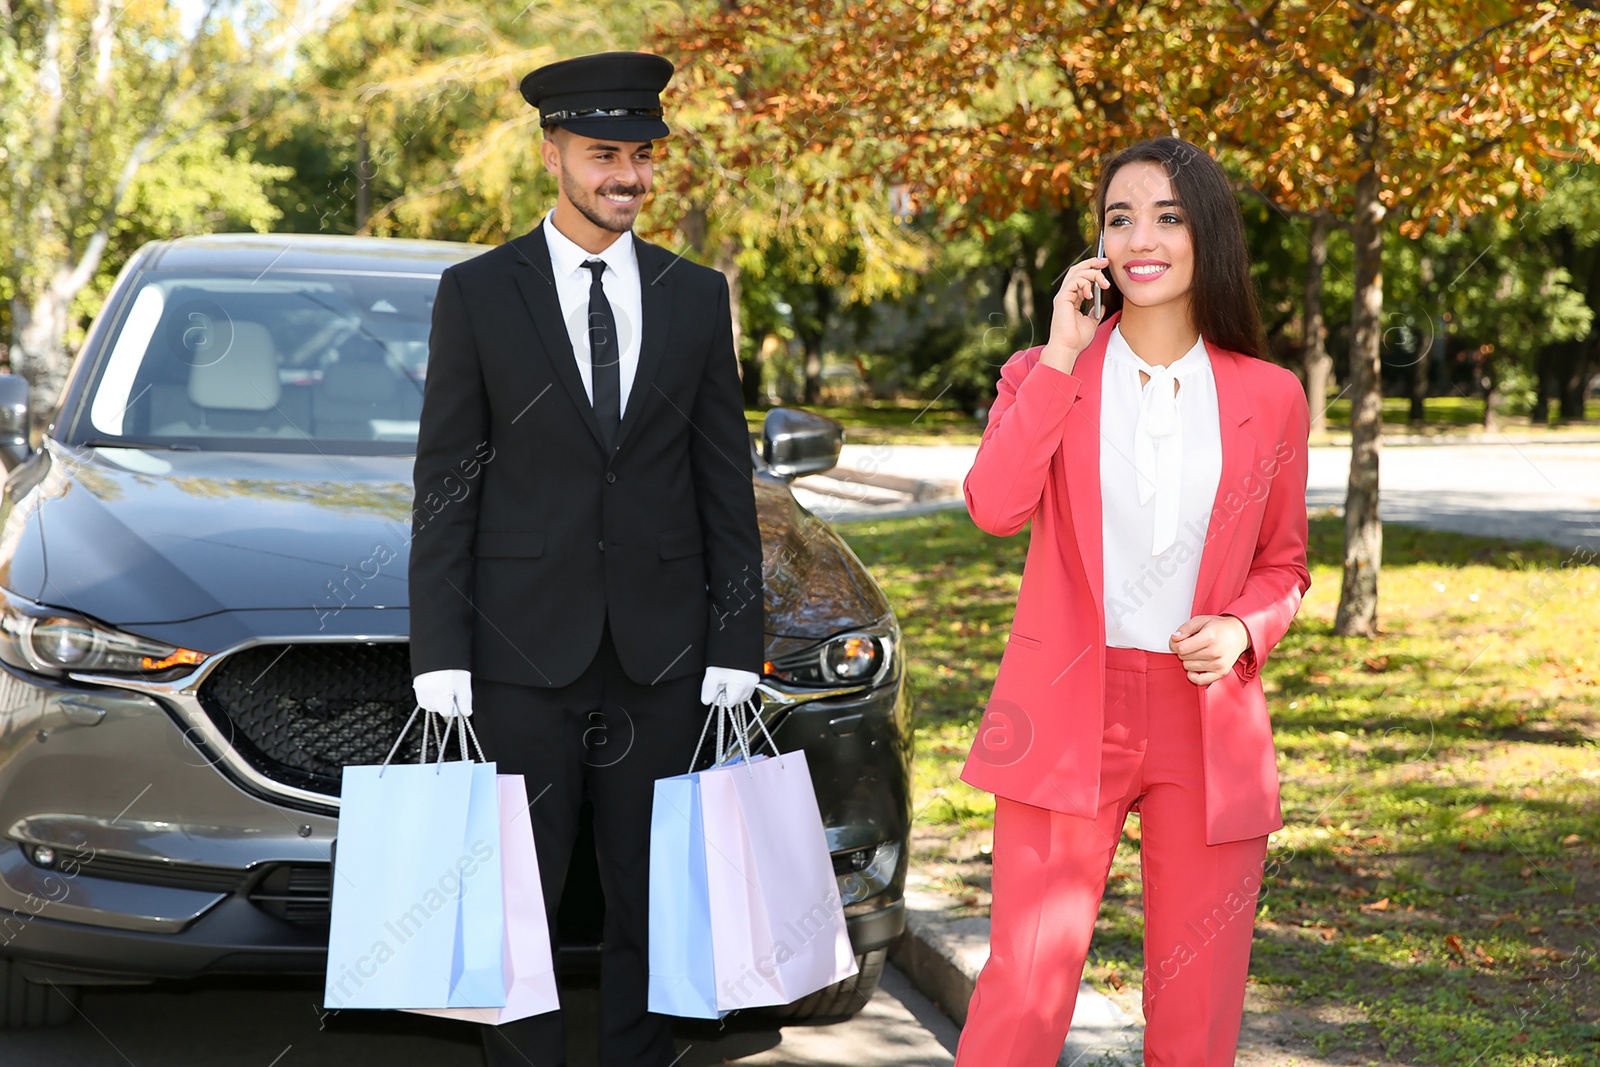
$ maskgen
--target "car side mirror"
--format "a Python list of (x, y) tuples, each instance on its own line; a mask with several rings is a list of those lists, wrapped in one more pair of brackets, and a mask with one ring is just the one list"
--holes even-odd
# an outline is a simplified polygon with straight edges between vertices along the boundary
[(29, 398), (29, 384), (23, 376), (11, 374), (0, 374), (0, 461), (8, 470), (25, 461), (32, 455)]
[(764, 419), (762, 435), (762, 458), (771, 472), (786, 479), (827, 470), (837, 465), (844, 435), (843, 427), (838, 421), (801, 409), (780, 407), (769, 410)]

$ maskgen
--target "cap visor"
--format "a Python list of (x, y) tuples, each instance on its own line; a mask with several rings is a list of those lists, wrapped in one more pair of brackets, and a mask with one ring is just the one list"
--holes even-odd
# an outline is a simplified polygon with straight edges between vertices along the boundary
[(561, 127), (581, 136), (600, 139), (612, 139), (631, 142), (653, 141), (669, 137), (670, 131), (666, 123), (659, 118), (647, 117), (632, 118), (626, 117), (611, 117), (607, 118), (577, 119), (560, 123)]

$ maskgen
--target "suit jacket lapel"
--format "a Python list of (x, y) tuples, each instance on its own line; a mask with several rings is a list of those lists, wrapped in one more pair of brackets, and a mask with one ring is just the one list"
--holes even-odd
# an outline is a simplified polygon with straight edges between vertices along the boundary
[(626, 442), (631, 430), (640, 420), (657, 392), (654, 383), (664, 357), (672, 309), (673, 269), (678, 257), (664, 249), (635, 238), (635, 246), (641, 285), (641, 339), (638, 363), (615, 441), (619, 449)]
[(1245, 500), (1256, 443), (1247, 426), (1252, 415), (1239, 362), (1243, 357), (1206, 342), (1212, 365), (1218, 400), (1222, 459), (1219, 483), (1208, 523), (1207, 538), (1202, 553), (1191, 614), (1214, 613), (1201, 610), (1208, 606), (1219, 610), (1222, 605), (1212, 603), (1212, 592), (1224, 562), (1234, 550), (1240, 508), (1229, 506), (1228, 499)]
[(1080, 354), (1073, 368), (1073, 376), (1079, 380), (1078, 396), (1066, 419), (1061, 454), (1064, 462), (1068, 500), (1075, 536), (1093, 595), (1097, 617), (1104, 618), (1103, 524), (1100, 475), (1102, 371), (1110, 333), (1120, 317), (1120, 310), (1101, 323), (1091, 343)]
[(525, 235), (510, 242), (519, 254), (514, 274), (517, 286), (526, 304), (553, 370), (586, 424), (597, 445), (603, 449), (603, 440), (597, 417), (583, 385), (562, 313), (553, 277), (553, 269), (541, 224)]

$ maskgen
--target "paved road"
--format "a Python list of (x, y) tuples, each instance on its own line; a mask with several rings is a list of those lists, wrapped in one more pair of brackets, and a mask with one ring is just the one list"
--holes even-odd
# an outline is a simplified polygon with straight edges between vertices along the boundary
[[(1571, 548), (1585, 547), (1600, 553), (1600, 445), (1592, 444), (1509, 444), (1435, 445), (1385, 449), (1380, 456), (1380, 514), (1383, 519), (1475, 534), (1540, 539)], [(1348, 448), (1313, 449), (1307, 502), (1315, 507), (1343, 506), (1349, 463)]]
[[(1381, 515), (1386, 520), (1464, 532), (1545, 540), (1573, 548), (1585, 547), (1600, 553), (1600, 443), (1522, 443), (1509, 440), (1493, 443), (1386, 446), (1380, 459)], [(971, 465), (977, 446), (845, 446), (840, 466), (959, 485)], [(1343, 505), (1349, 462), (1348, 447), (1320, 447), (1310, 450), (1308, 505), (1318, 508)], [(807, 494), (802, 501), (819, 514), (841, 519), (891, 514), (893, 507), (840, 497)], [(948, 506), (960, 506), (959, 489)], [(806, 480), (796, 483), (804, 494)]]
[[(83, 1001), (80, 1020), (68, 1027), (0, 1034), (0, 1063), (8, 1067), (349, 1067), (380, 1063), (385, 1067), (479, 1067), (482, 1061), (474, 1025), (390, 1012), (347, 1013), (319, 1031), (318, 989), (308, 985), (231, 982), (209, 982), (205, 988), (91, 990)], [(679, 1067), (696, 1067), (731, 1062), (750, 1067), (801, 1067), (848, 1064), (864, 1067), (948, 1067), (953, 1061), (957, 1028), (890, 967), (877, 994), (856, 1019), (827, 1026), (794, 1026), (781, 1030), (719, 1031), (715, 1024), (686, 1023), (678, 1030)], [(598, 1063), (592, 1040), (598, 998), (594, 988), (563, 989), (563, 999), (569, 1013), (571, 1067), (591, 1067)]]

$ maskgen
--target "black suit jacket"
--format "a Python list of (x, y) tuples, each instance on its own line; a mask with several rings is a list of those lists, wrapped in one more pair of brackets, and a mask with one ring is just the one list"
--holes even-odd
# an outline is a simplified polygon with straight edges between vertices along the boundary
[(606, 456), (564, 325), (543, 230), (533, 232), (443, 272), (436, 300), (414, 476), (415, 494), (409, 567), (412, 672), (465, 668), (486, 679), (546, 687), (568, 685), (592, 662), (607, 617), (620, 661), (631, 680), (646, 684), (703, 672), (707, 664), (760, 672), (764, 653), (761, 543), (755, 509), (750, 448), (732, 339), (728, 288), (723, 275), (636, 240), (642, 299), (641, 350), (612, 455)]

